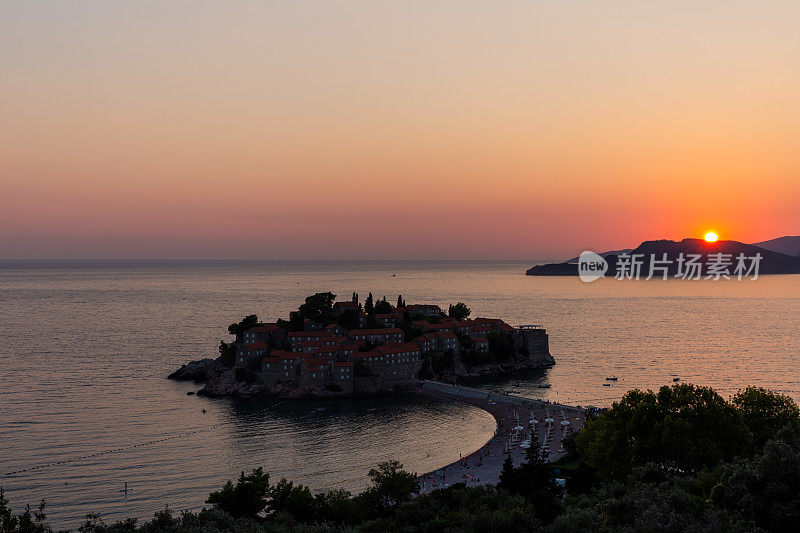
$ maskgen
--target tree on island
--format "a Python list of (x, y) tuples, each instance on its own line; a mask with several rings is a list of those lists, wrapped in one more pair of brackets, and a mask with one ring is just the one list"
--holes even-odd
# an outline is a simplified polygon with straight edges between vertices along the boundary
[(258, 318), (256, 314), (245, 316), (239, 323), (233, 323), (228, 326), (228, 332), (233, 335), (239, 336), (245, 331), (249, 329), (258, 325)]
[(320, 323), (333, 320), (333, 302), (335, 301), (336, 295), (330, 292), (323, 293), (317, 293), (311, 296), (306, 297), (304, 304), (300, 305), (299, 312), (303, 317)]
[(515, 349), (512, 339), (507, 333), (499, 331), (491, 331), (486, 336), (489, 343), (489, 350), (490, 352), (498, 362), (506, 361), (514, 355)]
[(371, 292), (370, 292), (364, 304), (364, 312), (367, 316), (367, 328), (375, 328), (376, 324), (375, 316), (376, 312), (373, 296)]
[(348, 330), (358, 329), (359, 325), (359, 310), (348, 310), (343, 311), (336, 319), (336, 324)]
[(220, 355), (220, 362), (223, 366), (228, 367), (234, 366), (235, 362), (235, 352), (234, 348), (232, 344), (228, 344), (221, 340), (218, 350)]
[(380, 300), (376, 303), (374, 308), (376, 314), (386, 314), (391, 313), (392, 309), (391, 304), (387, 302), (385, 295), (382, 300)]
[(448, 311), (448, 316), (456, 320), (460, 321), (465, 319), (470, 315), (471, 311), (464, 302), (458, 302), (456, 305), (450, 304)]
[(398, 295), (397, 304), (396, 306), (399, 310), (399, 308), (403, 308), (406, 306), (405, 302), (402, 297), (402, 295)]

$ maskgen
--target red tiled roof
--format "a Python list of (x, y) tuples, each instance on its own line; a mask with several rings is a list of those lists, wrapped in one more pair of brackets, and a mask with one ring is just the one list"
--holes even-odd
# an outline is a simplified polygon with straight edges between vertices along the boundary
[(448, 339), (457, 339), (457, 337), (453, 332), (447, 331), (440, 331), (442, 332), (437, 332), (436, 335), (441, 338)]
[(277, 363), (279, 360), (279, 358), (274, 356), (267, 356), (262, 359), (263, 362), (268, 363)]
[(300, 357), (300, 353), (293, 353), (285, 352), (277, 357), (281, 358), (279, 359), (286, 360), (295, 360), (295, 361)]
[(306, 359), (305, 362), (308, 365), (325, 365), (329, 364), (326, 358), (310, 358), (310, 359)]
[(250, 351), (251, 351), (268, 348), (266, 343), (262, 341), (252, 343), (244, 345), (244, 348)]
[(317, 354), (327, 354), (329, 355), (336, 354), (338, 351), (337, 347), (320, 347), (322, 348), (317, 348), (314, 353)]
[(376, 347), (374, 350), (384, 355), (389, 354), (407, 352), (419, 352), (419, 347), (415, 343), (409, 342), (404, 343), (390, 343)]
[(321, 337), (330, 337), (334, 335), (329, 331), (294, 331), (288, 333), (289, 338), (294, 337), (300, 338), (305, 337), (312, 337), (316, 336)]
[(385, 328), (383, 329), (371, 329), (351, 330), (350, 332), (351, 336), (358, 335), (376, 335), (397, 334), (401, 334), (404, 332), (398, 328)]
[(493, 331), (492, 327), (488, 325), (479, 325), (481, 326), (477, 326), (470, 328), (470, 331), (475, 332), (488, 332)]
[(422, 328), (427, 331), (432, 331), (446, 329), (455, 329), (455, 323), (442, 323), (436, 324), (423, 320), (418, 321), (413, 321), (414, 325)]
[(351, 367), (353, 366), (353, 362), (349, 361), (345, 362), (340, 361), (338, 362), (334, 362), (333, 365), (335, 367)]
[(435, 309), (441, 312), (441, 308), (437, 305), (431, 304), (409, 304), (405, 306), (407, 310), (418, 309), (428, 309), (432, 310)]
[(473, 323), (478, 324), (486, 324), (498, 326), (507, 325), (502, 319), (494, 318), (484, 318), (478, 317), (473, 320)]
[(472, 340), (477, 343), (487, 343), (489, 342), (487, 338), (482, 336), (478, 336), (480, 337), (473, 337)]
[(274, 323), (265, 323), (260, 325), (259, 325), (252, 328), (251, 329), (257, 332), (264, 332), (273, 331), (279, 329), (279, 328), (278, 324)]
[(325, 346), (325, 343), (323, 341), (307, 340), (305, 341), (301, 341), (294, 343), (298, 346), (305, 347), (314, 347)]

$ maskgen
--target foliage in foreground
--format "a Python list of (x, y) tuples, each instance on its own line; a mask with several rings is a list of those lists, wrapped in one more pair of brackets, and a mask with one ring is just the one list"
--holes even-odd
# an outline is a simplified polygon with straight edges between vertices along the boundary
[[(308, 487), (283, 479), (272, 485), (268, 474), (259, 468), (209, 495), (210, 509), (178, 515), (167, 509), (156, 514), (150, 522), (124, 521), (107, 526), (96, 516), (89, 516), (79, 531), (96, 533), (167, 532), (380, 531), (538, 531), (553, 533), (580, 531), (738, 532), (743, 531), (798, 531), (800, 527), (800, 411), (788, 397), (754, 387), (740, 392), (729, 403), (710, 389), (678, 384), (653, 392), (630, 391), (619, 403), (589, 422), (571, 445), (572, 455), (564, 462), (580, 465), (567, 475), (569, 495), (564, 498), (554, 483), (552, 466), (545, 463), (538, 447), (532, 445), (523, 464), (516, 467), (507, 461), (498, 486), (470, 487), (460, 484), (421, 495), (414, 475), (404, 471), (398, 462), (383, 463), (369, 472), (372, 487), (357, 496), (341, 489), (313, 495)], [(15, 517), (0, 492), (0, 533), (49, 531), (44, 523), (44, 507)]]

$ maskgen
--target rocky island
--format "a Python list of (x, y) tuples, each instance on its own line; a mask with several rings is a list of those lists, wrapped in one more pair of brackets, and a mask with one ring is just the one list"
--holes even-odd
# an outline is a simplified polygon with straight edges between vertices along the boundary
[(251, 315), (228, 327), (228, 332), (236, 338), (231, 342), (220, 341), (218, 357), (189, 362), (170, 375), (169, 379), (197, 381), (205, 384), (198, 394), (210, 396), (270, 396), (282, 398), (330, 398), (417, 390), (424, 379), (454, 383), (463, 378), (502, 374), (551, 366), (555, 363), (549, 351), (549, 342), (546, 330), (540, 326), (511, 326), (499, 318), (469, 318), (471, 310), (462, 302), (449, 306), (447, 313), (433, 304), (407, 304), (400, 295), (395, 305), (384, 299), (375, 300), (370, 292), (362, 305), (356, 292), (349, 301), (335, 302), (336, 295), (328, 292), (311, 295), (288, 318), (266, 323)]

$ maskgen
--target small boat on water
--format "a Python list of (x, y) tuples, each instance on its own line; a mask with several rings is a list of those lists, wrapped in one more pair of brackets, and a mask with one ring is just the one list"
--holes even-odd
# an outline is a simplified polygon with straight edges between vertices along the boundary
[(538, 388), (547, 389), (551, 388), (551, 384), (540, 384), (539, 383)]
[(672, 379), (673, 382), (677, 382), (680, 381), (680, 378), (677, 377)]
[(612, 377), (606, 377), (605, 380), (608, 381), (618, 381), (618, 377), (614, 376)]
[(612, 385), (609, 383), (603, 383), (602, 385), (605, 387), (609, 387)]

